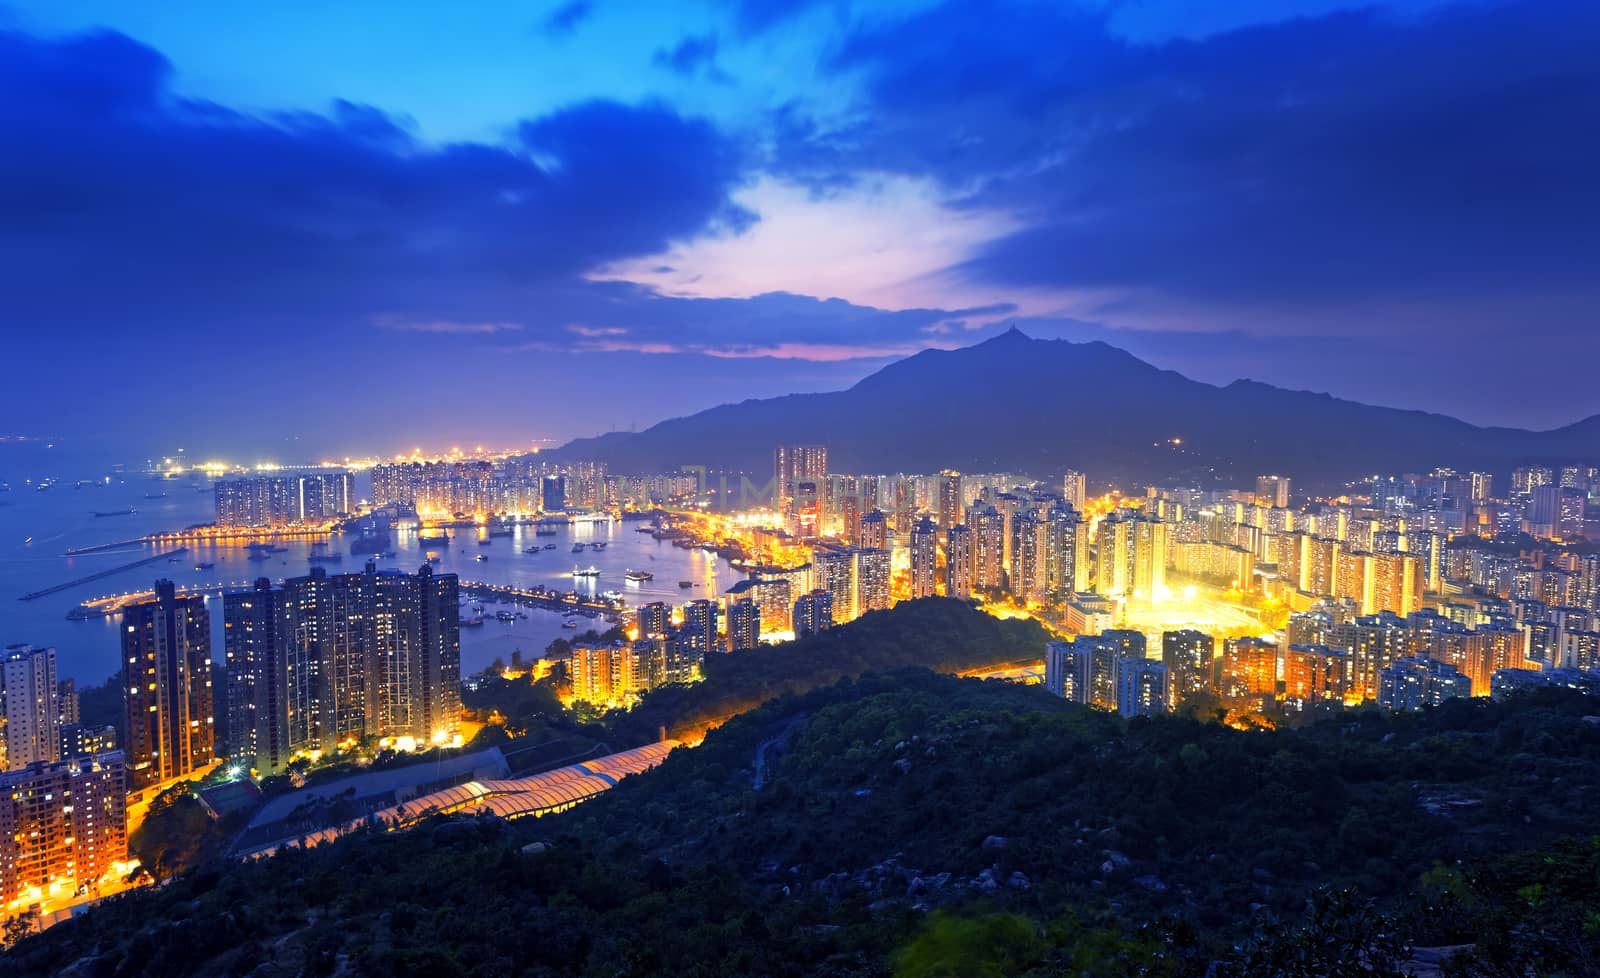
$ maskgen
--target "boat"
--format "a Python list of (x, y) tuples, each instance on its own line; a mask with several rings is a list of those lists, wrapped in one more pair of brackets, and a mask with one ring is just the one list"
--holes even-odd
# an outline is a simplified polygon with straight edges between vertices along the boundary
[(136, 514), (137, 510), (133, 508), (128, 508), (112, 511), (95, 511), (91, 514), (97, 518), (104, 518)]
[(496, 620), (503, 622), (513, 622), (517, 620), (517, 615), (510, 611), (502, 610), (496, 612), (495, 616)]
[(313, 553), (308, 556), (309, 563), (339, 563), (343, 561), (344, 557), (343, 553)]
[(426, 558), (426, 562), (431, 565), (438, 565), (441, 559), (436, 555), (430, 555)]
[(481, 547), (487, 546), (491, 546), (494, 540), (487, 538), (482, 538), (478, 540), (478, 545)]
[(542, 548), (547, 551), (555, 549), (555, 544), (547, 544)]
[(593, 550), (598, 551), (604, 550), (608, 543), (604, 541), (599, 542), (595, 542), (590, 545)]
[(253, 549), (248, 553), (248, 559), (252, 561), (264, 561), (270, 559), (269, 551)]
[(542, 552), (543, 548), (537, 545), (525, 548), (524, 553), (529, 554), (536, 554)]
[(679, 587), (684, 589), (693, 588), (693, 582), (686, 580), (681, 580), (677, 583)]
[(578, 622), (572, 618), (568, 618), (563, 620), (561, 627), (567, 629), (576, 629), (578, 626)]
[(479, 553), (481, 554), (476, 555), (474, 559), (479, 562), (488, 561), (488, 555)]
[(481, 611), (477, 611), (469, 616), (458, 616), (459, 625), (463, 627), (475, 627), (482, 626), (485, 622), (485, 618)]
[(196, 564), (194, 569), (198, 571), (213, 569), (216, 565), (210, 562)]
[[(145, 499), (160, 499), (166, 497), (166, 493), (162, 492), (163, 493), (149, 493), (145, 494)], [(39, 487), (44, 489), (44, 486)]]
[(419, 546), (424, 548), (431, 547), (444, 546), (448, 544), (450, 538), (448, 533), (443, 533), (436, 536), (426, 536), (419, 534), (418, 539)]
[(552, 536), (557, 535), (559, 531), (553, 526), (541, 524), (535, 527), (535, 536)]
[(582, 553), (585, 548), (585, 544), (581, 543), (575, 543), (572, 548), (572, 553)]
[(638, 583), (653, 580), (654, 575), (648, 571), (632, 570), (628, 570), (624, 575), (626, 580)]
[(581, 569), (575, 567), (571, 575), (575, 578), (584, 578), (589, 579), (598, 578), (601, 573), (597, 567), (591, 565), (590, 567)]

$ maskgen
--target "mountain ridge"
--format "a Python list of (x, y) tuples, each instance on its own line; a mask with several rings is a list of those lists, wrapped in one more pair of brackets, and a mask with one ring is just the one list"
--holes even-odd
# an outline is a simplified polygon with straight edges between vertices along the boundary
[(1472, 424), (1438, 412), (1366, 404), (1322, 392), (1288, 389), (1243, 377), (1220, 387), (1160, 368), (1106, 342), (1031, 338), (1015, 327), (969, 347), (918, 351), (838, 391), (750, 399), (659, 422), (643, 431), (576, 439), (553, 451), (556, 458), (604, 461), (616, 472), (668, 471), (684, 465), (765, 474), (773, 446), (787, 441), (828, 444), (831, 469), (842, 472), (1012, 471), (1044, 478), (1075, 467), (1098, 481), (1132, 486), (1170, 479), (1199, 484), (1237, 484), (1264, 472), (1283, 472), (1309, 487), (1332, 489), (1374, 472), (1426, 471), (1439, 466), (1504, 473), (1517, 464), (1600, 459), (1600, 413), (1545, 431)]

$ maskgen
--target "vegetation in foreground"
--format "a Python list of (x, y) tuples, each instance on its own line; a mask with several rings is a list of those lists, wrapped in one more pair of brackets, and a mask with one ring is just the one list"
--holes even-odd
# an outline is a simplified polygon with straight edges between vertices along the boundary
[(158, 889), (131, 893), (22, 943), (0, 958), (0, 973), (94, 976), (275, 975), (1216, 975), (1396, 974), (1419, 946), (1474, 945), (1447, 966), (1460, 975), (1591, 974), (1600, 951), (1600, 842), (1593, 838), (1600, 788), (1600, 730), (1593, 701), (1555, 689), (1509, 702), (1458, 701), (1420, 715), (1358, 714), (1297, 730), (1244, 732), (1173, 716), (1126, 723), (1029, 689), (900, 670), (780, 699), (712, 731), (701, 748), (676, 752), (662, 767), (559, 817), (513, 823), (478, 817), (442, 818), (406, 834), (369, 834), (251, 864), (210, 863)]

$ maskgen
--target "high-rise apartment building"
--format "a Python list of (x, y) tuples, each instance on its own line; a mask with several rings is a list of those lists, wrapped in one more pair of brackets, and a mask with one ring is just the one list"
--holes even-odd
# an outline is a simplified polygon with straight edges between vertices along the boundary
[(154, 598), (127, 606), (122, 613), (120, 627), (127, 727), (126, 758), (130, 783), (135, 789), (187, 774), (213, 761), (215, 753), (209, 614), (201, 596), (179, 597), (172, 581), (156, 581)]
[(218, 480), (213, 489), (216, 524), (221, 527), (266, 527), (327, 521), (354, 511), (354, 476), (348, 470), (291, 474), (254, 475)]
[(910, 595), (913, 599), (934, 596), (938, 590), (936, 577), (938, 550), (937, 527), (930, 518), (922, 517), (912, 528), (908, 538), (909, 560)]
[(973, 585), (973, 534), (971, 529), (964, 525), (955, 525), (946, 530), (946, 595), (966, 601), (971, 598)]
[(60, 700), (61, 687), (56, 674), (56, 649), (14, 645), (7, 648), (0, 663), (0, 695), (3, 699), (5, 770), (14, 770), (39, 761), (54, 762), (61, 758), (60, 730), (62, 719)]
[(1086, 476), (1080, 472), (1069, 470), (1063, 476), (1063, 500), (1075, 510), (1081, 512), (1084, 508), (1087, 499)]
[(962, 515), (966, 505), (962, 485), (962, 475), (958, 472), (947, 470), (940, 474), (938, 483), (937, 514), (939, 528), (946, 531), (962, 522)]
[(833, 610), (833, 593), (824, 589), (817, 589), (800, 596), (795, 602), (792, 614), (793, 627), (796, 638), (804, 638), (831, 627), (834, 623)]
[(758, 647), (761, 628), (761, 608), (752, 598), (747, 597), (729, 602), (727, 609), (727, 631), (728, 647), (730, 651), (740, 651)]
[[(801, 445), (779, 445), (774, 452), (774, 509), (791, 524), (802, 515), (802, 502), (815, 506), (819, 495), (818, 487), (826, 484), (828, 461), (827, 448), (822, 445)], [(802, 485), (809, 487), (804, 494), (801, 490)]]
[(1150, 716), (1168, 712), (1169, 695), (1167, 667), (1160, 661), (1150, 659), (1125, 657), (1117, 659), (1117, 705), (1119, 713), (1125, 717)]
[(0, 775), (0, 905), (8, 904), (33, 891), (70, 893), (95, 884), (127, 856), (126, 803), (128, 788), (124, 759), (119, 751), (55, 761), (36, 761), (23, 768)]
[(280, 772), (297, 751), (327, 749), (368, 736), (409, 738), (418, 743), (443, 742), (454, 735), (459, 723), (460, 669), (458, 586), (455, 575), (436, 575), (426, 565), (415, 575), (379, 570), (369, 564), (365, 572), (330, 576), (319, 570), (276, 586), (263, 578), (251, 589), (224, 595), (225, 643), (230, 754), (262, 772)]
[(1262, 475), (1257, 477), (1256, 483), (1255, 502), (1257, 506), (1282, 508), (1288, 506), (1290, 481), (1288, 477), (1276, 475)]
[(1215, 650), (1215, 639), (1207, 633), (1191, 629), (1164, 632), (1162, 638), (1162, 661), (1167, 667), (1171, 708), (1175, 709), (1186, 699), (1207, 691), (1212, 687)]

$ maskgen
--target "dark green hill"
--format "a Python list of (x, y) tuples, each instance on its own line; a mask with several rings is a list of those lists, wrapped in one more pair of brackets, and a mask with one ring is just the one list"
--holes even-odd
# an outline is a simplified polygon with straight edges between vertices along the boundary
[[(678, 751), (661, 767), (567, 813), (536, 821), (446, 818), (401, 835), (366, 835), (252, 864), (206, 866), (162, 888), (116, 899), (0, 957), (0, 973), (180, 977), (188, 975), (728, 975), (1141, 974), (1242, 975), (1390, 972), (1329, 966), (1331, 953), (1378, 965), (1407, 938), (1438, 944), (1483, 940), (1528, 974), (1527, 953), (1543, 948), (1542, 973), (1579, 974), (1569, 955), (1596, 951), (1582, 921), (1600, 910), (1594, 882), (1600, 847), (1560, 839), (1594, 832), (1600, 800), (1600, 726), (1586, 718), (1595, 702), (1553, 691), (1511, 703), (1458, 702), (1419, 716), (1355, 715), (1296, 731), (1247, 733), (1173, 717), (1127, 722), (1055, 700), (1041, 690), (899, 670), (783, 698), (716, 728), (699, 749)], [(1319, 895), (1309, 919), (1305, 901), (1328, 884), (1356, 895)]]

